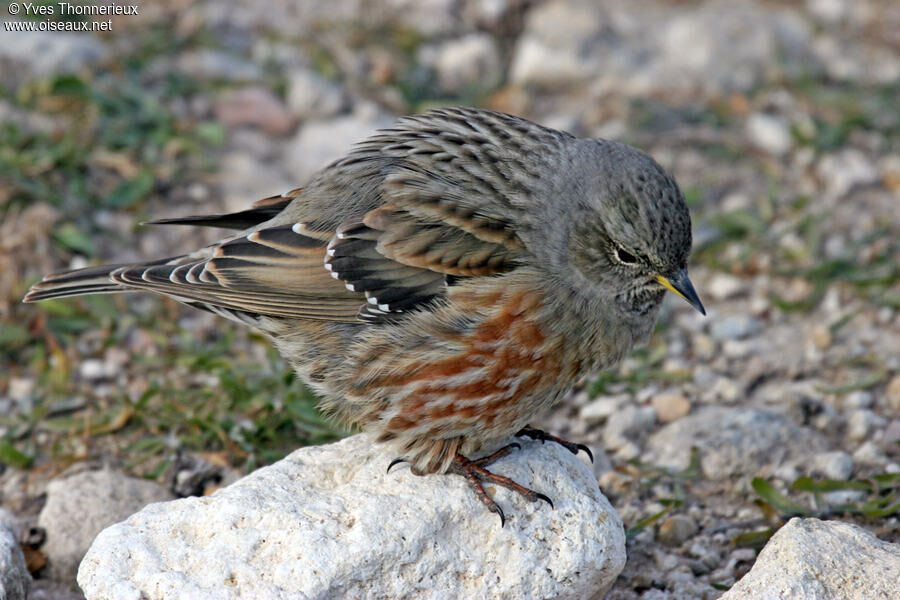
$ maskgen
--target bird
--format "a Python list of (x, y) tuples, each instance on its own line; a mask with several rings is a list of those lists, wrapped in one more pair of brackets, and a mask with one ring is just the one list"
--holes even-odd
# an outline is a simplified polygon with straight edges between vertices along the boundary
[(646, 153), (619, 142), (573, 136), (512, 115), (478, 108), (446, 107), (402, 118), (357, 144), (350, 152), (313, 175), (303, 187), (264, 199), (237, 213), (158, 219), (148, 224), (228, 228), (237, 232), (188, 254), (143, 262), (93, 266), (46, 276), (28, 291), (25, 302), (85, 294), (151, 291), (262, 331), (318, 398), (326, 414), (374, 433), (376, 442), (392, 445), (399, 462), (408, 462), (414, 474), (450, 473), (463, 476), (482, 503), (505, 523), (504, 511), (483, 487), (487, 482), (511, 489), (532, 502), (551, 499), (487, 468), (492, 462), (521, 446), (505, 442), (518, 435), (561, 444), (574, 453), (588, 449), (531, 427), (534, 416), (565, 398), (581, 378), (614, 366), (651, 335), (667, 289), (706, 314), (687, 272), (692, 242), (690, 211), (674, 178)]

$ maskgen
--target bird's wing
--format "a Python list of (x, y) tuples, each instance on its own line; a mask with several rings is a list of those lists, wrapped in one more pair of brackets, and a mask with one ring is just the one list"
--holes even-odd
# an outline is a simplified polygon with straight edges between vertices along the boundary
[[(361, 165), (381, 165), (367, 175), (378, 179), (372, 199), (338, 207), (362, 209), (353, 216), (325, 215), (321, 204), (327, 196), (311, 190), (308, 198), (298, 190), (260, 201), (249, 210), (232, 214), (162, 220), (158, 223), (250, 228), (248, 232), (182, 257), (150, 263), (108, 266), (49, 276), (34, 286), (26, 301), (80, 294), (141, 289), (166, 294), (186, 303), (247, 314), (340, 321), (384, 321), (425, 305), (445, 294), (447, 286), (460, 278), (497, 276), (514, 268), (525, 251), (514, 224), (520, 223), (522, 177), (536, 177), (520, 159), (500, 155), (509, 139), (505, 128), (523, 127), (521, 120), (504, 115), (445, 108), (419, 117), (402, 118), (396, 127), (369, 138), (346, 158), (336, 162), (319, 176), (330, 185), (341, 181), (353, 191), (359, 186), (353, 176)], [(525, 132), (533, 137), (546, 135), (542, 129)]]

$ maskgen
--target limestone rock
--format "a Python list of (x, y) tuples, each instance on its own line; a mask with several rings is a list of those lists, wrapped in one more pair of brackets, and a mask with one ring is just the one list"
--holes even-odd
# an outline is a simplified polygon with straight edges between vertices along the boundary
[[(0, 598), (9, 599), (26, 598), (32, 582), (31, 577), (27, 570), (23, 555), (18, 543), (17, 537), (12, 530), (5, 525), (5, 515), (0, 514)], [(6, 513), (0, 508), (0, 513)]]
[(402, 464), (385, 473), (394, 454), (364, 433), (332, 445), (304, 448), (210, 496), (189, 498), (151, 506), (100, 534), (80, 567), (78, 581), (89, 600), (114, 598), (155, 600), (175, 598), (446, 598), (574, 598), (602, 596), (624, 565), (624, 536), (620, 520), (602, 494), (589, 467), (557, 444), (523, 441), (523, 447), (493, 464), (490, 469), (551, 496), (555, 509), (542, 502), (530, 503), (506, 490), (487, 486), (507, 515), (506, 527), (478, 501), (461, 476), (415, 476)]
[(47, 488), (47, 501), (39, 516), (38, 525), (46, 530), (46, 542), (42, 548), (50, 563), (52, 578), (59, 580), (73, 579), (79, 563), (96, 535), (106, 527), (124, 519), (149, 503), (172, 499), (171, 494), (156, 483), (127, 476), (113, 471), (103, 470), (84, 472), (62, 479), (51, 481)]
[(807, 456), (812, 452), (825, 450), (825, 439), (812, 430), (797, 426), (781, 415), (761, 410), (712, 406), (702, 409), (667, 425), (649, 437), (647, 460), (655, 464), (680, 471), (689, 466), (692, 447), (696, 447), (700, 454), (700, 464), (704, 475), (711, 479), (720, 479), (742, 474), (747, 475), (759, 474), (778, 465)]
[(393, 120), (372, 107), (365, 106), (351, 114), (319, 121), (310, 121), (303, 126), (288, 147), (288, 154), (285, 161), (287, 167), (297, 182), (304, 182), (317, 171), (336, 159), (341, 157), (351, 150), (354, 144), (373, 134), (377, 129), (389, 126)]
[(829, 599), (856, 600), (883, 598), (896, 598), (900, 579), (900, 545), (881, 541), (872, 534), (854, 525), (839, 522), (794, 518), (774, 535), (760, 553), (753, 568), (727, 592), (721, 596), (721, 600), (737, 600), (769, 598), (790, 598), (794, 600), (825, 600)]

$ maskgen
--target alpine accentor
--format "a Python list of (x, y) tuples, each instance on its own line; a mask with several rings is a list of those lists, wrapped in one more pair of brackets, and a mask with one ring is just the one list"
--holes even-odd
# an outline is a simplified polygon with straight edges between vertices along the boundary
[(167, 219), (153, 222), (233, 228), (241, 232), (190, 254), (143, 263), (98, 266), (49, 276), (31, 288), (25, 302), (81, 294), (150, 290), (264, 331), (304, 381), (320, 394), (325, 411), (374, 431), (420, 474), (452, 472), (465, 476), (483, 502), (503, 519), (503, 512), (480, 485), (487, 480), (516, 490), (532, 501), (548, 498), (483, 468), (516, 444), (476, 461), (467, 458), (515, 434), (558, 441), (575, 453), (579, 447), (526, 426), (537, 413), (561, 399), (581, 375), (612, 366), (650, 336), (666, 289), (672, 290), (700, 311), (704, 309), (686, 273), (692, 230), (688, 208), (676, 183), (652, 158), (624, 144), (579, 138), (504, 114), (468, 108), (447, 108), (405, 118), (359, 144), (351, 153), (322, 170), (303, 188), (257, 202), (251, 209), (233, 214)]

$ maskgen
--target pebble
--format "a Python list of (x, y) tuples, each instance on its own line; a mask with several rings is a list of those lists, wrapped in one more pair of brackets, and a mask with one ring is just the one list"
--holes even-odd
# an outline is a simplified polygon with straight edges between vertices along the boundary
[(785, 119), (779, 116), (763, 113), (756, 113), (747, 117), (746, 130), (749, 139), (757, 147), (771, 154), (778, 156), (785, 155), (792, 147), (792, 138), (788, 124)]
[(763, 328), (759, 320), (749, 315), (732, 315), (718, 319), (712, 324), (710, 332), (713, 338), (719, 341), (744, 339), (757, 333)]
[(429, 48), (430, 52), (420, 52), (420, 55), (424, 54), (422, 62), (431, 66), (436, 70), (440, 87), (449, 93), (458, 93), (470, 89), (492, 89), (500, 82), (502, 75), (500, 55), (494, 38), (486, 33), (471, 33), (461, 38), (448, 41), (437, 46)]
[(9, 381), (7, 391), (7, 396), (18, 403), (21, 403), (29, 399), (34, 389), (34, 379), (30, 378), (16, 377), (9, 378)]
[(675, 393), (664, 393), (653, 396), (651, 400), (651, 404), (656, 414), (658, 422), (667, 423), (673, 421), (686, 415), (690, 412), (691, 406), (690, 401), (684, 395)]
[(854, 468), (854, 463), (852, 458), (847, 452), (841, 451), (831, 451), (816, 454), (811, 457), (810, 466), (813, 472), (821, 473), (825, 477), (829, 479), (840, 480), (848, 480), (852, 475)]
[(815, 326), (811, 335), (812, 342), (815, 348), (821, 351), (826, 350), (831, 347), (833, 340), (829, 327), (825, 326)]
[(874, 395), (870, 392), (863, 390), (857, 390), (846, 395), (843, 399), (843, 405), (845, 410), (863, 409), (870, 408), (874, 405), (875, 399)]
[(286, 100), (287, 106), (293, 115), (302, 120), (331, 117), (340, 113), (346, 105), (347, 101), (341, 88), (336, 84), (326, 79), (314, 71), (307, 69), (298, 69), (288, 74), (288, 90)]
[(630, 399), (630, 395), (607, 396), (602, 396), (595, 399), (582, 407), (579, 412), (579, 418), (588, 423), (599, 423), (605, 421)]
[(78, 366), (79, 376), (87, 381), (95, 381), (110, 378), (115, 375), (115, 368), (102, 360), (89, 358), (81, 361)]
[(867, 409), (859, 409), (853, 411), (848, 418), (847, 433), (850, 440), (855, 441), (861, 441), (867, 439), (875, 427), (883, 427), (887, 423), (886, 419)]
[(631, 438), (646, 433), (656, 421), (656, 415), (653, 407), (628, 405), (610, 415), (604, 428), (604, 441), (609, 448), (620, 449), (631, 441)]
[(833, 198), (838, 198), (844, 195), (854, 187), (873, 183), (877, 181), (879, 177), (878, 171), (873, 163), (861, 150), (851, 147), (834, 154), (827, 154), (821, 159), (817, 167), (817, 173), (824, 182), (827, 191)]
[(721, 301), (733, 298), (739, 295), (745, 291), (746, 287), (743, 280), (735, 276), (724, 273), (716, 273), (703, 287), (703, 291), (715, 300)]
[(253, 126), (261, 129), (272, 136), (282, 136), (290, 132), (294, 126), (294, 120), (282, 101), (266, 88), (255, 86), (237, 90), (219, 99), (215, 106), (215, 113), (218, 119), (225, 125), (230, 128), (242, 126)]
[(695, 520), (691, 517), (687, 515), (676, 514), (668, 517), (660, 524), (657, 534), (657, 538), (663, 543), (669, 546), (679, 546), (695, 535), (698, 530), (698, 526)]
[(871, 440), (864, 441), (853, 453), (852, 457), (856, 463), (870, 465), (882, 465), (886, 462), (886, 458), (884, 454), (877, 444)]
[(887, 385), (885, 393), (889, 409), (894, 413), (900, 413), (900, 375), (895, 375)]

